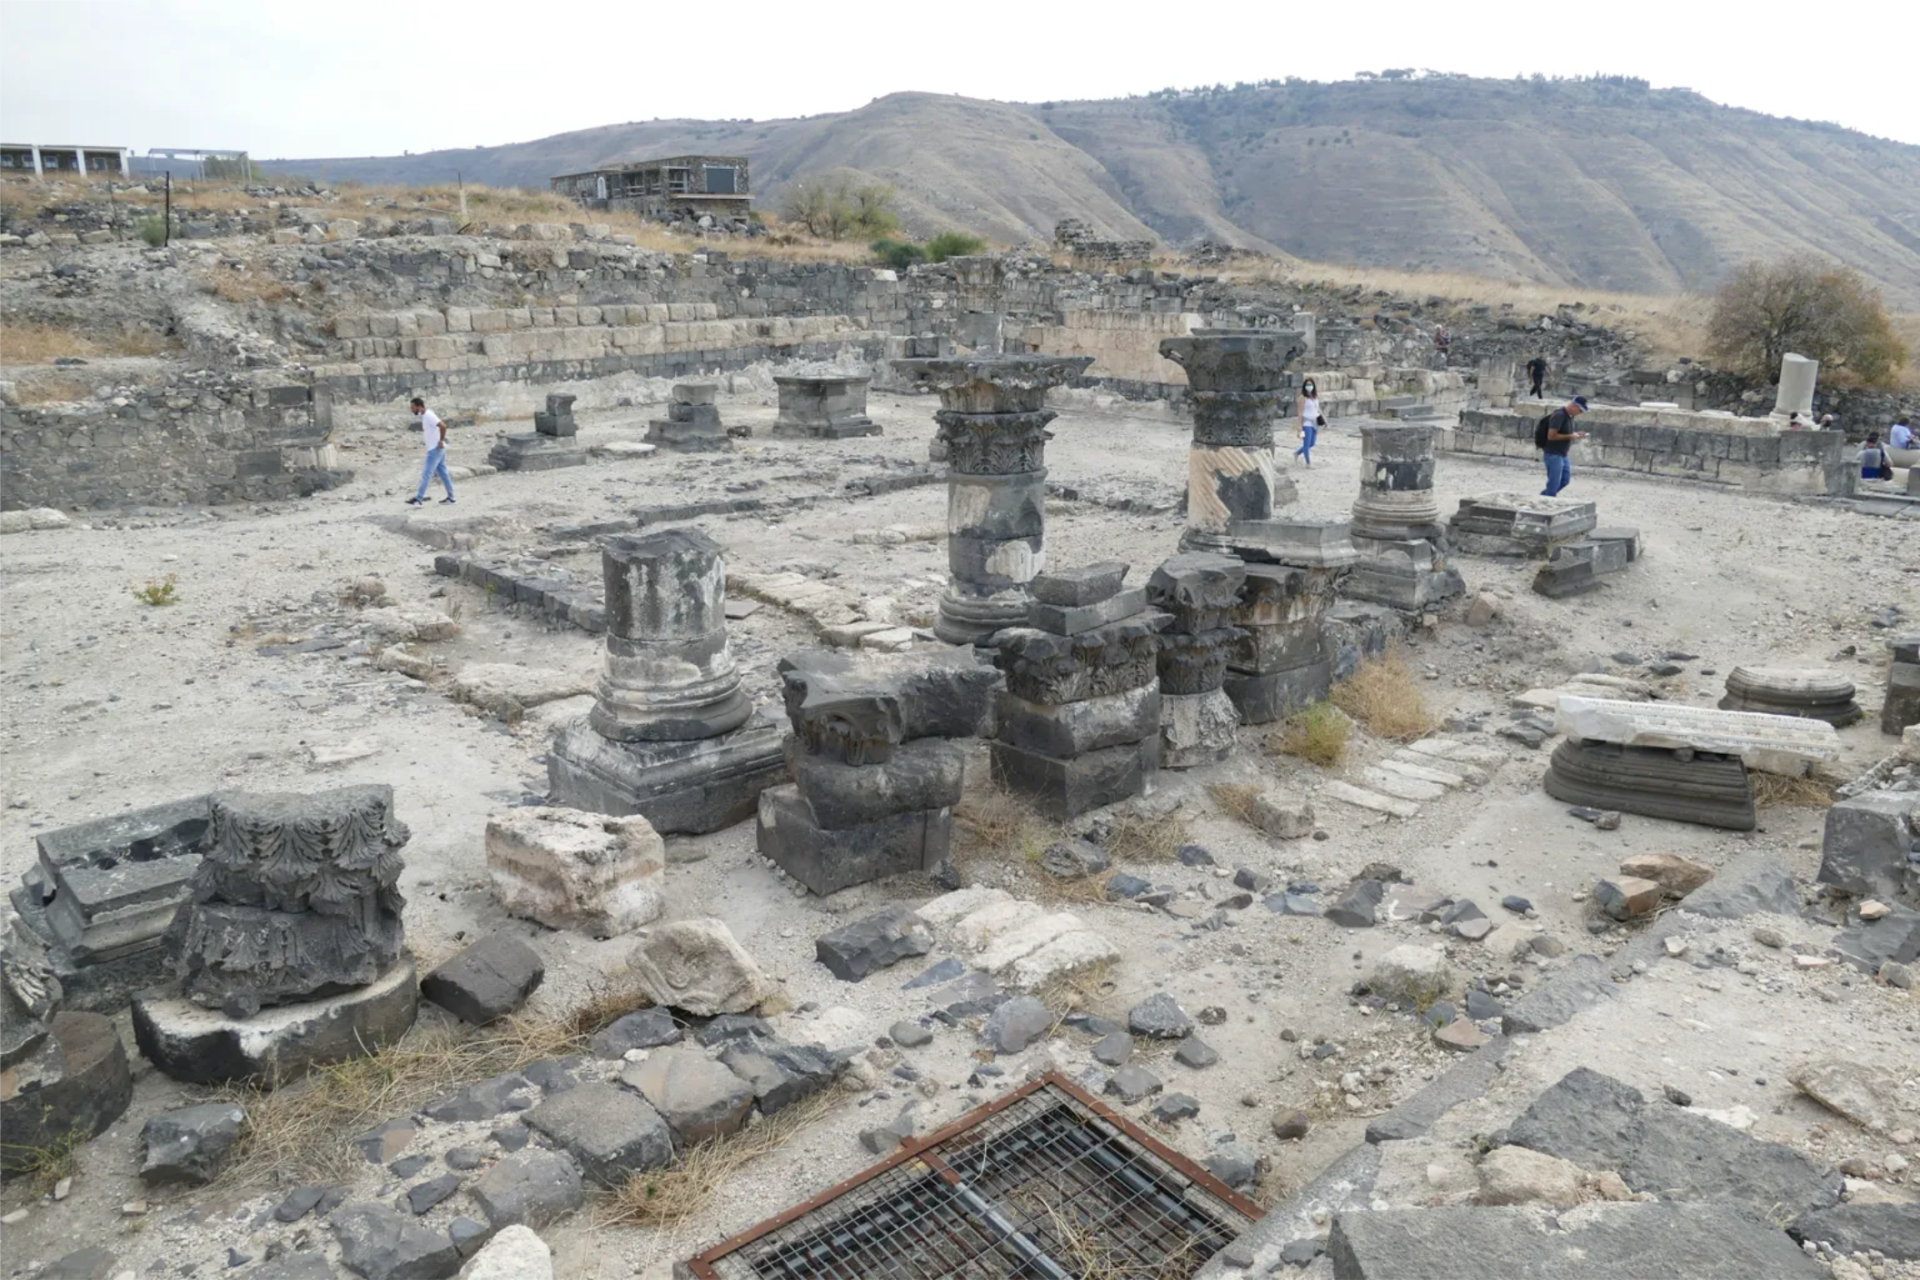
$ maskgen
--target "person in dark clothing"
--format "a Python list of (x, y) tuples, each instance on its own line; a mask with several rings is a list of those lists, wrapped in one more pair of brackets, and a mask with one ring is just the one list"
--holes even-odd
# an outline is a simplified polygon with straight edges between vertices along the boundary
[(1543, 394), (1543, 385), (1548, 367), (1543, 356), (1537, 355), (1524, 366), (1531, 382), (1531, 397), (1540, 398)]
[(1585, 437), (1586, 433), (1572, 431), (1572, 421), (1587, 410), (1586, 398), (1577, 396), (1572, 401), (1548, 416), (1543, 447), (1547, 479), (1547, 486), (1541, 496), (1555, 497), (1571, 483), (1571, 473), (1569, 451), (1572, 443)]

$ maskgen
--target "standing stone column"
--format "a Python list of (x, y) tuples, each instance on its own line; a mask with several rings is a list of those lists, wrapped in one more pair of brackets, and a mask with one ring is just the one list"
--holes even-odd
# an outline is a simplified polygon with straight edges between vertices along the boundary
[(1819, 361), (1794, 353), (1789, 353), (1783, 356), (1774, 415), (1786, 417), (1797, 411), (1808, 428), (1812, 429), (1812, 399), (1819, 367)]
[(1294, 379), (1284, 371), (1299, 338), (1293, 332), (1201, 330), (1187, 336), (1161, 340), (1160, 353), (1186, 370), (1194, 421), (1188, 479), (1188, 526), (1180, 543), (1182, 550), (1230, 552), (1234, 526), (1272, 520), (1275, 510), (1296, 501), (1297, 493), (1274, 444), (1275, 417), (1292, 409)]
[(1362, 460), (1359, 495), (1352, 509), (1352, 538), (1362, 557), (1341, 589), (1345, 595), (1411, 612), (1463, 593), (1462, 577), (1446, 563), (1446, 527), (1441, 523), (1433, 484), (1435, 464), (1433, 427), (1378, 424), (1362, 426)]
[(1173, 621), (1163, 635), (1157, 664), (1161, 691), (1160, 762), (1162, 768), (1190, 768), (1224, 759), (1234, 748), (1240, 713), (1223, 690), (1231, 647), (1241, 634), (1230, 622), (1249, 568), (1234, 556), (1197, 552), (1177, 555), (1164, 562), (1147, 583), (1148, 602), (1171, 615)]
[(750, 817), (761, 790), (780, 781), (784, 771), (778, 728), (754, 715), (731, 655), (724, 616), (725, 570), (719, 547), (697, 530), (680, 528), (610, 539), (603, 550), (606, 628), (604, 665), (591, 714), (560, 729), (548, 755), (554, 803), (613, 815), (643, 814), (658, 832), (704, 833)]
[(895, 370), (915, 385), (937, 389), (943, 406), (934, 414), (949, 465), (948, 545), (950, 580), (933, 630), (941, 639), (953, 644), (979, 644), (1001, 629), (1026, 621), (1030, 581), (1045, 568), (1044, 527), (1046, 425), (1058, 415), (1044, 406), (1046, 392), (1082, 372), (1093, 358), (1023, 355), (894, 361)]

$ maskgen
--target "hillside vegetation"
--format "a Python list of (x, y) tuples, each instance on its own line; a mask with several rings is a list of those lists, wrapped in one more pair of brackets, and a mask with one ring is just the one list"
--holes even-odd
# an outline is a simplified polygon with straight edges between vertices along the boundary
[(1653, 91), (1637, 80), (1492, 80), (1433, 76), (1320, 84), (1288, 82), (1095, 101), (1016, 105), (921, 93), (892, 94), (851, 112), (780, 121), (659, 121), (605, 126), (512, 145), (379, 158), (283, 160), (272, 167), (320, 178), (421, 185), (465, 180), (540, 188), (552, 174), (683, 151), (747, 154), (759, 202), (772, 208), (792, 181), (833, 176), (894, 186), (907, 230), (923, 236), (958, 227), (1006, 244), (1047, 240), (1057, 219), (1074, 216), (1117, 238), (1161, 237), (1173, 245), (1204, 237), (1313, 260), (1652, 293), (1711, 290), (1745, 260), (1812, 250), (1857, 268), (1899, 308), (1920, 307), (1920, 149), (1838, 128), (1717, 106), (1686, 90)]

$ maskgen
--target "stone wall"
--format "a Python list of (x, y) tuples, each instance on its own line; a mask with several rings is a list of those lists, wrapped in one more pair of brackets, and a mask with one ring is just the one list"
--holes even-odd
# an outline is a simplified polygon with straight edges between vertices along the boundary
[[(1574, 447), (1575, 467), (1602, 467), (1715, 482), (1773, 494), (1843, 494), (1852, 492), (1854, 450), (1839, 432), (1771, 432), (1753, 420), (1728, 418), (1717, 430), (1700, 429), (1700, 415), (1615, 408), (1598, 408), (1581, 417), (1579, 426), (1590, 437)], [(1440, 434), (1439, 447), (1458, 452), (1533, 459), (1539, 457), (1532, 441), (1540, 413), (1528, 411), (1463, 410), (1457, 430)], [(1659, 424), (1667, 416), (1691, 419), (1691, 427)]]
[(327, 394), (304, 384), (255, 382), (228, 375), (193, 373), (161, 388), (130, 388), (110, 399), (34, 406), (0, 405), (0, 509), (46, 508), (91, 509), (136, 504), (214, 504), (302, 496), (346, 482), (352, 473), (341, 470), (336, 448), (328, 442), (332, 410)]
[(1020, 335), (1025, 351), (1062, 356), (1093, 356), (1095, 362), (1087, 369), (1086, 378), (1186, 386), (1185, 371), (1159, 354), (1159, 343), (1164, 337), (1184, 336), (1202, 324), (1202, 316), (1188, 312), (1131, 311), (1082, 308), (1065, 309), (1058, 323), (1029, 324)]

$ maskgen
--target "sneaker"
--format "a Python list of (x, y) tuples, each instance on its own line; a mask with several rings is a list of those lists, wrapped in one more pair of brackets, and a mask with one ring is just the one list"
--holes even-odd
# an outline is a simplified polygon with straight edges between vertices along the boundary
[(406, 505), (412, 505), (416, 506), (420, 505), (424, 505), (425, 500), (421, 498), (416, 497), (406, 500)]
[(441, 500), (441, 505), (450, 505), (455, 503), (455, 499), (450, 496)]

